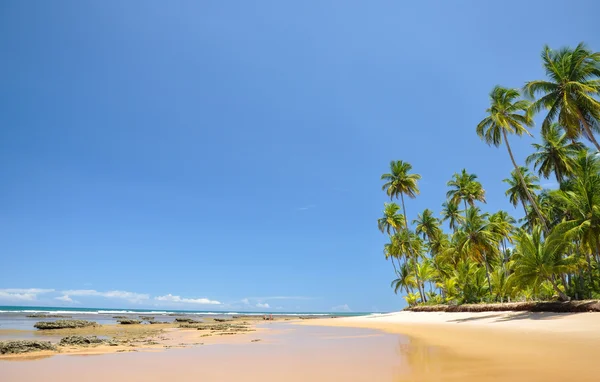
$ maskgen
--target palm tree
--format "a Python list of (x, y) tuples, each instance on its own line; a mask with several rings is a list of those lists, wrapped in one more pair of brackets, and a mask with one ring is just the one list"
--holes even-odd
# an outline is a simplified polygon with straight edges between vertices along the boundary
[(563, 257), (563, 254), (567, 252), (570, 242), (564, 239), (561, 231), (556, 230), (545, 240), (543, 240), (540, 226), (535, 226), (531, 235), (525, 231), (521, 231), (517, 237), (515, 255), (514, 275), (517, 283), (523, 285), (539, 286), (542, 282), (546, 281), (550, 282), (562, 301), (569, 299), (566, 295), (558, 286), (557, 279), (563, 274), (572, 270), (575, 265), (574, 257)]
[(400, 267), (398, 274), (398, 278), (392, 281), (391, 286), (396, 294), (403, 289), (405, 290), (407, 294), (412, 293), (412, 289), (416, 284), (414, 276), (412, 275), (410, 271), (407, 263), (403, 263)]
[(390, 199), (400, 196), (402, 204), (405, 226), (408, 230), (408, 221), (406, 215), (406, 210), (404, 200), (404, 195), (406, 195), (413, 200), (419, 193), (418, 182), (422, 177), (418, 174), (412, 174), (408, 173), (412, 170), (412, 165), (401, 160), (390, 162), (390, 173), (382, 174), (381, 179), (386, 181), (382, 187), (390, 197)]
[(536, 182), (540, 181), (538, 177), (530, 173), (528, 168), (520, 166), (519, 170), (513, 170), (511, 173), (511, 178), (504, 179), (503, 182), (507, 183), (510, 187), (506, 190), (505, 195), (509, 197), (511, 203), (515, 208), (520, 203), (522, 204), (525, 212), (525, 216), (527, 216), (527, 210), (526, 206), (528, 201), (528, 195), (533, 195), (535, 191), (541, 190), (543, 188)]
[(478, 124), (476, 130), (478, 135), (489, 145), (499, 146), (503, 140), (506, 146), (511, 160), (529, 201), (539, 217), (540, 221), (547, 232), (545, 221), (535, 201), (526, 186), (523, 177), (515, 160), (507, 137), (507, 133), (514, 134), (521, 136), (525, 134), (532, 136), (526, 128), (534, 125), (529, 111), (530, 103), (525, 100), (518, 100), (519, 96), (519, 92), (514, 89), (507, 89), (496, 85), (490, 94), (491, 106), (486, 111), (489, 115)]
[(563, 48), (555, 52), (546, 45), (542, 52), (542, 58), (548, 81), (540, 80), (527, 82), (523, 90), (528, 96), (533, 97), (540, 92), (541, 97), (532, 104), (532, 111), (539, 112), (543, 109), (549, 110), (542, 125), (542, 130), (548, 129), (552, 121), (557, 118), (560, 125), (564, 127), (569, 138), (574, 139), (582, 135), (593, 143), (597, 150), (600, 150), (600, 146), (592, 133), (600, 131), (600, 102), (595, 98), (600, 92), (600, 53), (593, 53), (581, 42), (575, 49)]
[(477, 175), (467, 173), (466, 169), (463, 169), (460, 174), (457, 173), (453, 174), (452, 178), (446, 185), (452, 188), (447, 193), (447, 197), (452, 203), (457, 204), (461, 201), (464, 201), (465, 212), (467, 208), (467, 202), (471, 207), (475, 206), (475, 201), (480, 201), (486, 204), (485, 195), (485, 191), (480, 182), (477, 181)]
[(575, 163), (574, 159), (579, 151), (585, 148), (581, 142), (574, 142), (570, 141), (567, 135), (557, 123), (552, 123), (546, 130), (542, 132), (542, 144), (535, 143), (532, 145), (537, 151), (526, 158), (526, 164), (534, 163), (534, 169), (538, 169), (538, 174), (547, 179), (553, 171), (559, 184), (565, 180), (565, 178), (572, 175)]
[(413, 232), (408, 229), (403, 228), (392, 236), (392, 245), (399, 256), (403, 256), (406, 258), (406, 262), (412, 264), (416, 283), (421, 297), (421, 301), (425, 301), (424, 291), (422, 289), (422, 284), (420, 279), (419, 279), (417, 266), (419, 258), (422, 256), (422, 252), (423, 244), (420, 238)]
[(600, 160), (597, 155), (582, 152), (578, 158), (574, 177), (567, 188), (556, 193), (558, 200), (565, 207), (567, 218), (555, 228), (565, 233), (565, 238), (573, 240), (579, 243), (579, 247), (586, 257), (588, 264), (588, 274), (592, 283), (592, 274), (591, 257), (596, 256), (597, 262), (600, 255)]
[[(384, 173), (381, 177), (385, 182), (381, 189), (385, 190), (390, 199), (400, 196), (403, 211), (405, 226), (408, 235), (410, 234), (406, 212), (404, 198), (404, 194), (413, 199), (419, 194), (418, 182), (421, 178), (421, 175), (417, 174), (411, 174), (412, 165), (401, 160), (390, 162), (390, 173)], [(414, 252), (413, 248), (410, 244), (407, 248), (409, 252), (405, 252), (414, 259), (417, 258), (419, 254)], [(418, 275), (416, 275), (417, 279), (416, 279), (422, 301), (425, 301), (425, 296), (421, 289)]]
[(460, 214), (459, 205), (451, 201), (445, 201), (442, 206), (442, 221), (449, 221), (449, 228), (455, 232), (459, 225), (464, 222), (464, 218)]
[(430, 242), (439, 236), (442, 232), (439, 226), (439, 220), (433, 216), (433, 212), (429, 209), (425, 209), (422, 214), (418, 214), (416, 219), (412, 221), (412, 224), (416, 224), (415, 233), (418, 235), (422, 235), (423, 239), (428, 239), (429, 243)]
[(472, 207), (467, 210), (464, 226), (456, 234), (456, 243), (458, 251), (467, 257), (485, 265), (486, 275), (490, 291), (491, 293), (491, 284), (489, 272), (491, 257), (496, 256), (498, 252), (498, 245), (499, 237), (494, 231), (496, 225), (487, 219), (487, 214), (481, 214), (479, 208)]
[(502, 247), (501, 249), (502, 257), (502, 264), (504, 265), (508, 262), (507, 249), (507, 242), (512, 244), (512, 234), (514, 230), (515, 219), (511, 216), (505, 211), (501, 210), (489, 216), (490, 223), (493, 223), (492, 228), (492, 232), (496, 234), (499, 238), (499, 241)]
[(381, 232), (389, 235), (394, 233), (398, 231), (404, 224), (404, 216), (398, 212), (400, 208), (397, 204), (392, 202), (393, 203), (384, 203), (384, 215), (378, 221), (378, 227)]

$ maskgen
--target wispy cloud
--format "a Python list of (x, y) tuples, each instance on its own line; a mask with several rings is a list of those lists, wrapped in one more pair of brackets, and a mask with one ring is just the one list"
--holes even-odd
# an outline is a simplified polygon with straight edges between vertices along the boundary
[(54, 289), (48, 289), (30, 288), (26, 289), (14, 288), (8, 288), (6, 289), (0, 289), (0, 301), (33, 301), (37, 300), (37, 295), (42, 294), (54, 292)]
[(312, 204), (310, 205), (299, 207), (295, 210), (299, 211), (304, 211), (315, 208), (317, 206)]
[(269, 309), (270, 307), (268, 303), (257, 303), (256, 306), (258, 308)]
[(183, 298), (179, 296), (168, 294), (169, 295), (155, 297), (156, 302), (157, 301), (177, 303), (193, 304), (206, 305), (221, 305), (221, 302), (215, 300), (211, 300), (206, 298)]
[(80, 302), (74, 300), (67, 295), (61, 295), (63, 296), (55, 297), (56, 300), (67, 303), (72, 303), (76, 304)]
[(352, 312), (351, 308), (347, 305), (349, 304), (345, 304), (341, 305), (335, 306), (330, 309), (333, 312)]
[(147, 294), (125, 291), (121, 291), (117, 290), (102, 292), (95, 290), (88, 289), (84, 290), (66, 290), (61, 293), (65, 296), (90, 296), (101, 297), (111, 299), (123, 299), (133, 303), (138, 303), (146, 301), (150, 299), (150, 296)]

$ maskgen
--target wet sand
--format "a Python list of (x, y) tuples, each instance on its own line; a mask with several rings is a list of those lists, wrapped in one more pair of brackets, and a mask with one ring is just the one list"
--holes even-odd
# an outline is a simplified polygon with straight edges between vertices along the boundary
[(168, 379), (180, 381), (308, 381), (511, 381), (599, 381), (600, 375), (595, 369), (596, 360), (600, 353), (600, 313), (566, 314), (536, 313), (421, 313), (401, 312), (387, 315), (334, 319), (312, 320), (290, 323), (263, 323), (258, 326), (259, 331), (238, 336), (215, 337), (210, 343), (186, 348), (171, 348), (158, 352), (135, 352), (97, 356), (59, 355), (33, 361), (0, 361), (0, 381), (27, 381), (31, 380), (62, 381), (86, 380), (91, 382), (110, 380), (119, 381), (132, 380), (159, 381)]
[(315, 324), (331, 326), (379, 329), (389, 333), (401, 333), (409, 337), (412, 348), (404, 352), (411, 367), (410, 381), (509, 381), (513, 382), (528, 381), (600, 381), (600, 374), (595, 367), (600, 351), (600, 313), (542, 313), (520, 312), (444, 313), (401, 312), (383, 315), (335, 319), (302, 324)]

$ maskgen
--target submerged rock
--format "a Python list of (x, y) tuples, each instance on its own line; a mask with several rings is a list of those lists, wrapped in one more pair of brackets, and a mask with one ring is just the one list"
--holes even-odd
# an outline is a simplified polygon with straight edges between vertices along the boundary
[(139, 316), (139, 317), (141, 320), (150, 321), (155, 319), (155, 317), (151, 316)]
[(113, 316), (113, 319), (127, 319), (127, 317), (125, 316)]
[(140, 324), (141, 322), (140, 320), (130, 319), (121, 319), (116, 321), (118, 322), (118, 323), (123, 325)]
[(199, 323), (202, 321), (198, 321), (190, 318), (177, 318), (176, 317), (175, 322), (180, 322), (195, 323)]
[(53, 321), (48, 322), (44, 321), (38, 322), (34, 325), (34, 327), (41, 330), (60, 329), (68, 329), (79, 328), (83, 327), (96, 326), (97, 324), (96, 322), (83, 320), (59, 320)]
[(77, 345), (82, 346), (97, 345), (108, 342), (108, 341), (99, 338), (95, 336), (84, 336), (72, 335), (74, 336), (69, 336), (62, 338), (58, 345), (62, 346)]
[(170, 322), (166, 321), (162, 322), (164, 321), (159, 321), (149, 320), (148, 322), (151, 324), (170, 324)]
[(56, 350), (55, 345), (48, 341), (24, 340), (17, 340), (15, 341), (10, 341), (0, 342), (0, 354), (17, 354), (37, 351), (48, 350)]

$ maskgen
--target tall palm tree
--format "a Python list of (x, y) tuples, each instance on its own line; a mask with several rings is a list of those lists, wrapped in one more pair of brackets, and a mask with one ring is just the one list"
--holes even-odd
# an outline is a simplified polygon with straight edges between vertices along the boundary
[(528, 199), (534, 209), (535, 209), (544, 228), (547, 232), (547, 227), (544, 219), (535, 201), (526, 186), (522, 175), (520, 169), (515, 160), (507, 136), (508, 133), (520, 136), (524, 134), (531, 135), (527, 129), (527, 127), (533, 126), (533, 121), (529, 112), (530, 103), (525, 100), (519, 100), (519, 92), (514, 89), (509, 89), (497, 86), (490, 93), (491, 106), (486, 111), (489, 115), (481, 121), (477, 126), (477, 133), (488, 145), (492, 145), (498, 147), (504, 140), (508, 153)]
[(572, 175), (575, 163), (574, 160), (578, 152), (584, 148), (583, 144), (579, 142), (572, 142), (557, 123), (552, 123), (547, 129), (542, 132), (542, 144), (535, 143), (532, 145), (537, 151), (527, 157), (526, 162), (528, 165), (534, 162), (534, 169), (538, 169), (538, 174), (547, 179), (553, 171), (559, 184), (565, 180), (565, 178)]
[(412, 224), (416, 224), (415, 231), (416, 235), (422, 235), (423, 239), (426, 239), (430, 242), (438, 237), (442, 232), (439, 226), (439, 220), (433, 216), (433, 212), (429, 209), (425, 209), (422, 214), (418, 214), (416, 219), (412, 221)]
[(450, 230), (451, 228), (455, 232), (459, 225), (464, 222), (464, 218), (460, 214), (459, 205), (449, 200), (442, 204), (442, 221), (448, 221)]
[(539, 286), (542, 282), (546, 281), (550, 282), (553, 288), (557, 293), (562, 301), (569, 299), (564, 292), (559, 288), (557, 279), (563, 274), (571, 271), (575, 265), (575, 260), (571, 257), (562, 257), (567, 250), (571, 242), (564, 239), (561, 231), (553, 231), (544, 241), (540, 227), (535, 226), (531, 235), (525, 231), (521, 231), (516, 240), (514, 275), (517, 283), (534, 286)]
[(551, 123), (557, 118), (560, 125), (564, 127), (569, 138), (574, 139), (582, 135), (593, 143), (597, 150), (600, 150), (600, 146), (593, 135), (600, 130), (600, 102), (595, 98), (600, 92), (600, 53), (593, 53), (581, 42), (575, 49), (563, 48), (557, 51), (551, 50), (548, 46), (544, 47), (541, 55), (548, 80), (540, 80), (527, 82), (524, 87), (524, 91), (528, 96), (533, 97), (538, 93), (542, 96), (532, 104), (532, 111), (539, 112), (543, 109), (549, 110), (542, 125), (542, 130), (548, 129)]
[(459, 173), (453, 174), (452, 179), (446, 185), (452, 188), (447, 193), (447, 197), (452, 203), (457, 204), (461, 201), (464, 201), (465, 212), (467, 208), (467, 202), (471, 207), (475, 207), (475, 201), (486, 203), (485, 196), (485, 191), (480, 182), (477, 181), (477, 174), (469, 174), (464, 168), (459, 175)]
[(495, 228), (495, 223), (490, 222), (487, 218), (487, 214), (481, 214), (480, 209), (476, 207), (472, 207), (467, 210), (464, 226), (456, 234), (456, 243), (458, 251), (466, 256), (467, 259), (472, 259), (485, 265), (488, 286), (491, 293), (491, 283), (489, 274), (491, 258), (498, 254), (498, 246), (499, 236), (494, 232)]
[(409, 174), (412, 169), (412, 165), (401, 160), (390, 162), (390, 173), (384, 173), (381, 177), (385, 182), (381, 189), (385, 190), (390, 199), (400, 196), (406, 228), (408, 229), (408, 221), (406, 215), (406, 211), (404, 199), (404, 195), (406, 195), (413, 200), (419, 193), (418, 182), (421, 178), (421, 175), (417, 174)]
[(394, 249), (399, 256), (403, 256), (406, 258), (406, 262), (412, 265), (416, 283), (422, 302), (426, 301), (425, 298), (424, 290), (422, 290), (422, 283), (418, 275), (418, 271), (417, 267), (418, 261), (422, 256), (423, 244), (420, 238), (413, 232), (408, 229), (403, 228), (392, 236), (392, 245)]
[(522, 166), (517, 170), (513, 170), (511, 173), (511, 178), (504, 179), (503, 182), (507, 183), (510, 187), (506, 190), (505, 195), (509, 197), (511, 204), (515, 207), (520, 203), (522, 204), (525, 212), (525, 216), (527, 216), (527, 209), (526, 207), (529, 201), (528, 195), (534, 195), (536, 190), (537, 192), (543, 188), (536, 182), (540, 181), (538, 177), (530, 173), (528, 168)]
[(514, 225), (516, 223), (515, 219), (511, 216), (505, 211), (501, 210), (489, 216), (489, 221), (493, 224), (491, 228), (492, 232), (498, 236), (501, 246), (502, 260), (502, 264), (506, 264), (508, 262), (507, 249), (507, 242), (512, 244), (512, 234), (515, 228)]
[[(411, 164), (400, 160), (390, 162), (390, 173), (386, 173), (381, 176), (381, 180), (386, 181), (382, 187), (391, 199), (400, 197), (402, 204), (405, 226), (408, 235), (410, 234), (404, 199), (404, 195), (406, 195), (410, 198), (414, 199), (419, 193), (418, 182), (421, 178), (421, 175), (417, 174), (411, 174), (412, 166)], [(410, 244), (407, 248), (409, 252), (406, 252), (415, 260), (420, 254), (413, 252), (413, 248)], [(424, 293), (421, 289), (420, 282), (416, 274), (417, 279), (416, 279), (422, 301), (425, 301)]]

